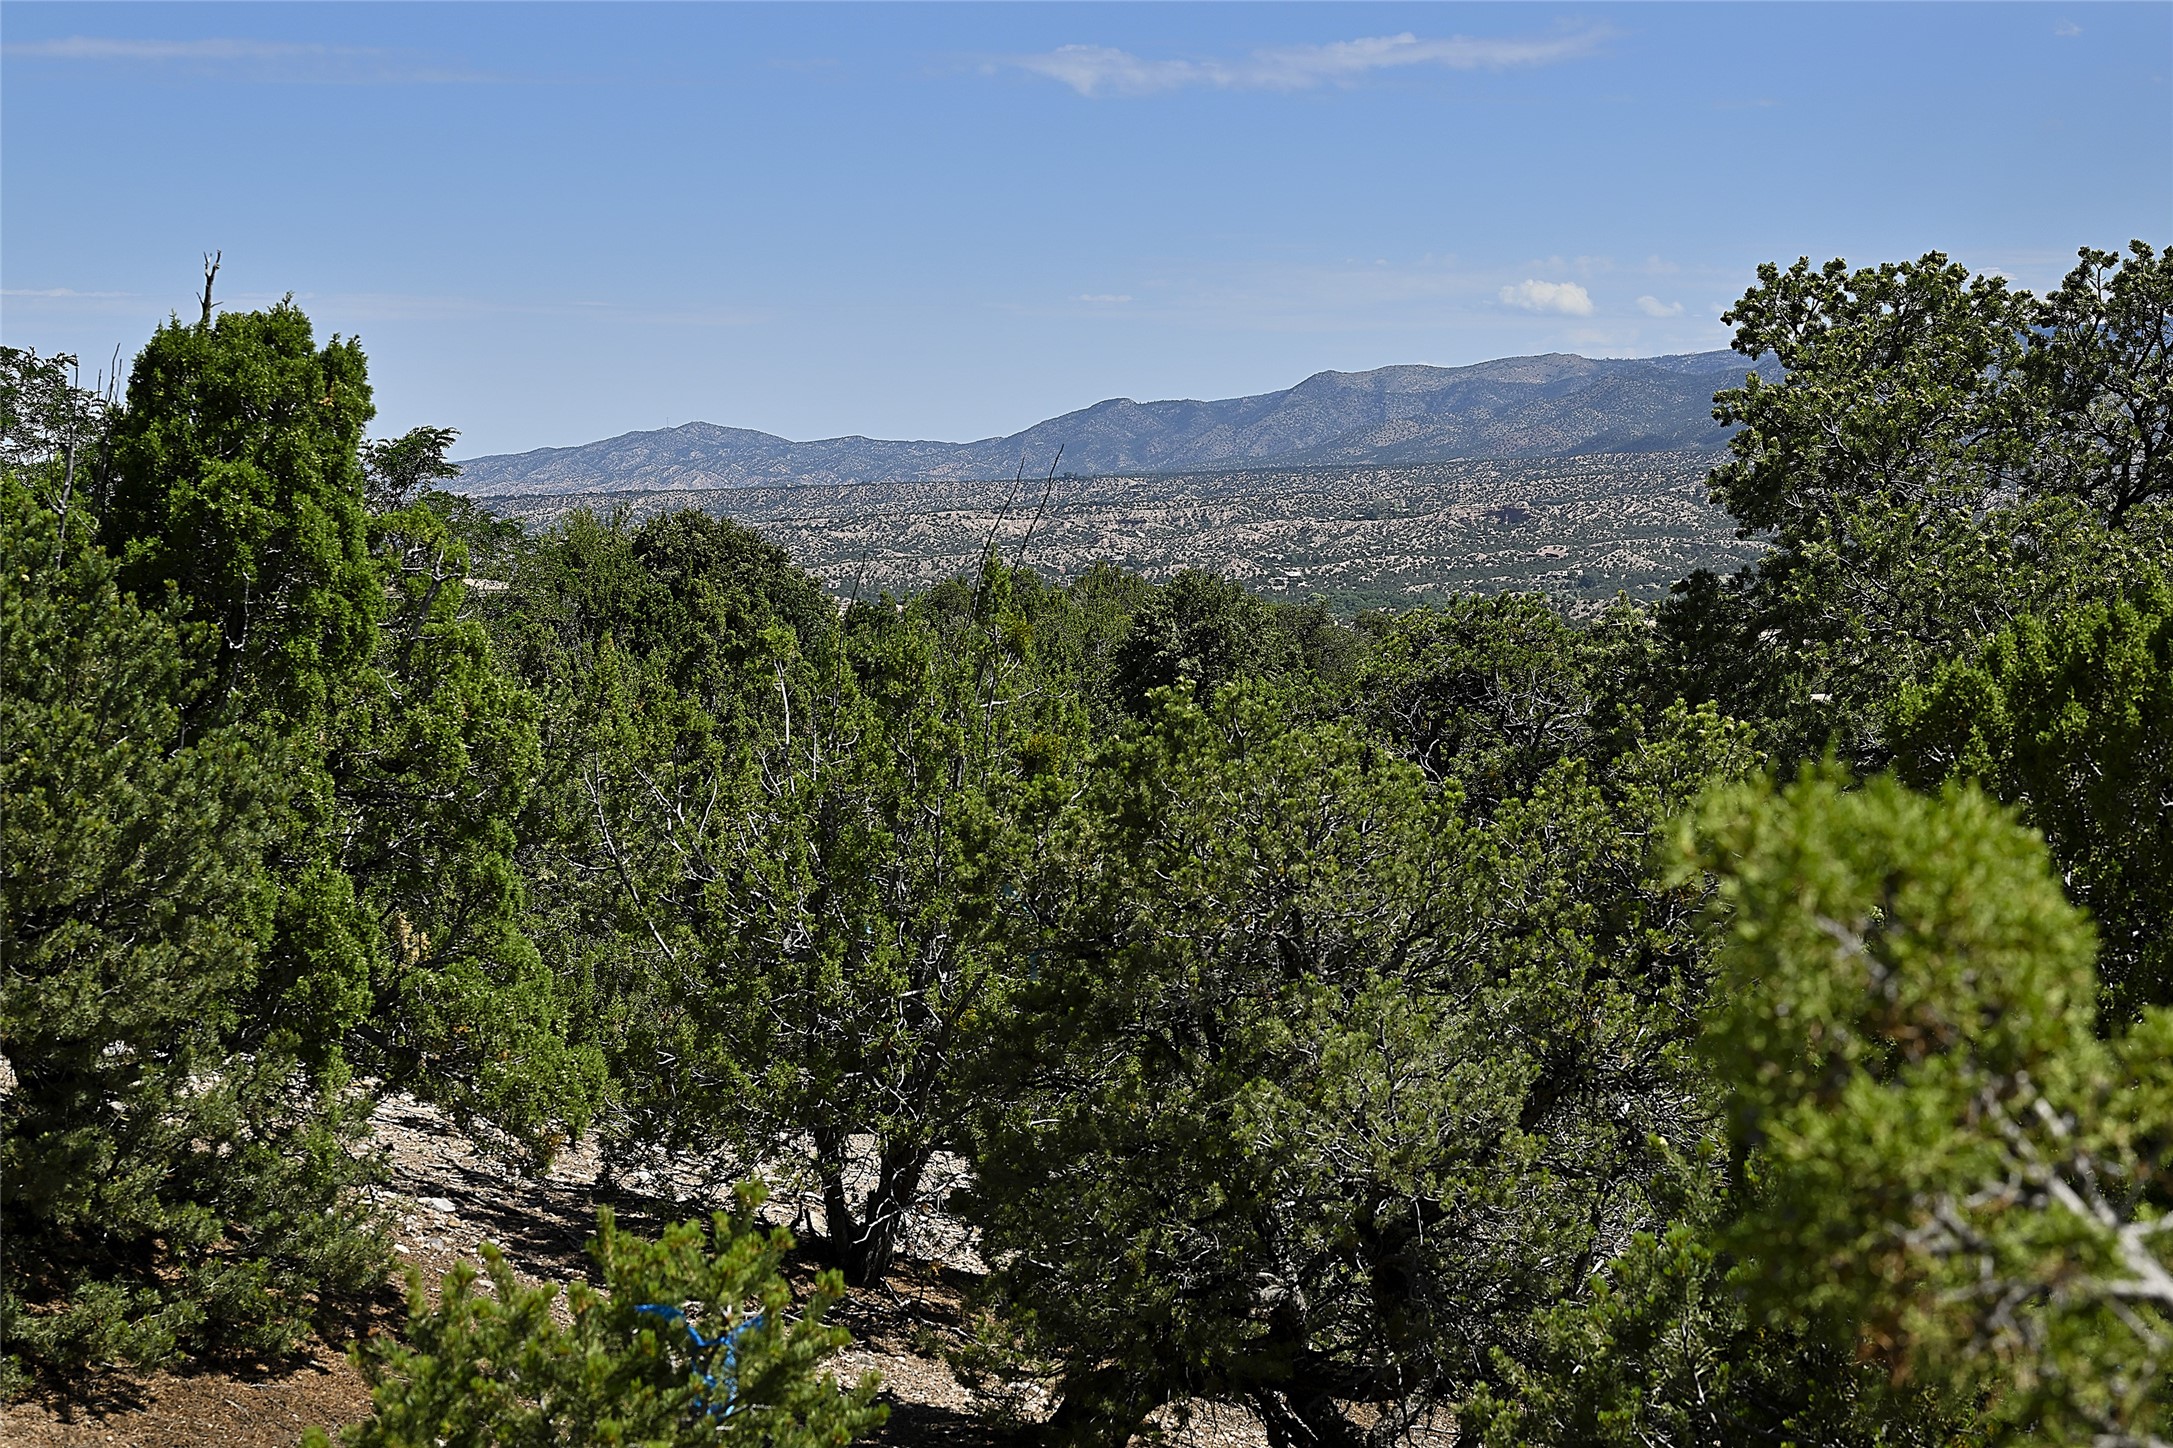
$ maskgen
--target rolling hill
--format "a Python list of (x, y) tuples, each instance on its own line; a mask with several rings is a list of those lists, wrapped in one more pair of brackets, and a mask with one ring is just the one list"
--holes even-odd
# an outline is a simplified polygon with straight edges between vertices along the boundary
[(1062, 471), (1079, 477), (1283, 468), (1421, 466), (1445, 462), (1696, 451), (1719, 448), (1726, 434), (1710, 418), (1713, 392), (1740, 384), (1749, 365), (1726, 351), (1647, 359), (1589, 359), (1567, 353), (1504, 359), (1462, 367), (1392, 366), (1359, 373), (1321, 372), (1284, 391), (1217, 401), (1104, 401), (1006, 436), (963, 443), (847, 437), (797, 442), (760, 432), (699, 422), (582, 445), (465, 459), (458, 489), (477, 497), (931, 481), (990, 481), (1045, 470), (1062, 446)]

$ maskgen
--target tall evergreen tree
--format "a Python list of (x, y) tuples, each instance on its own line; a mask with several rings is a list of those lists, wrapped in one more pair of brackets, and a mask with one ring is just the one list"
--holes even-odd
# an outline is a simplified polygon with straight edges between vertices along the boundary
[(319, 349), (306, 315), (289, 300), (261, 312), (229, 312), (201, 325), (172, 320), (156, 333), (134, 362), (124, 403), (105, 446), (99, 505), (102, 540), (122, 564), (121, 585), (151, 600), (172, 587), (192, 617), (215, 627), (220, 688), (205, 701), (214, 708), (245, 692), (249, 709), (297, 725), (317, 723), (337, 686), (370, 661), (383, 608), (383, 587), (369, 556), (360, 446), (374, 407), (359, 342), (336, 337)]
[(246, 1051), (231, 1044), (273, 943), (277, 891), (263, 861), (285, 803), (289, 759), (233, 728), (186, 729), (183, 714), (202, 681), (193, 664), (204, 631), (124, 594), (81, 518), (64, 544), (55, 515), (10, 478), (0, 486), (0, 825), (7, 879), (0, 915), (6, 991), (0, 1001), (0, 1051), (16, 1079), (0, 1097), (0, 1233), (7, 1241), (0, 1327), (12, 1370), (159, 1361), (176, 1352), (289, 1348), (333, 1299), (369, 1285), (384, 1268), (384, 1243), (349, 1189), (367, 1176), (355, 1106), (337, 1072), (310, 1079), (296, 1059), (308, 1044), (290, 1031), (251, 1031)]
[(101, 538), (121, 563), (120, 585), (151, 605), (166, 600), (211, 631), (213, 684), (190, 705), (194, 726), (234, 725), (282, 752), (293, 775), (267, 857), (276, 885), (270, 938), (238, 1039), (287, 1031), (321, 1070), (362, 1069), (509, 1129), (536, 1147), (585, 1121), (597, 1087), (594, 1059), (566, 1049), (555, 982), (520, 927), (523, 885), (513, 865), (512, 824), (534, 771), (534, 701), (500, 672), (479, 623), (463, 616), (465, 543), (449, 534), (444, 513), (421, 501), (373, 518), (367, 506), (362, 430), (373, 413), (364, 354), (353, 338), (316, 345), (307, 316), (289, 300), (266, 310), (164, 325), (137, 358), (102, 458)]

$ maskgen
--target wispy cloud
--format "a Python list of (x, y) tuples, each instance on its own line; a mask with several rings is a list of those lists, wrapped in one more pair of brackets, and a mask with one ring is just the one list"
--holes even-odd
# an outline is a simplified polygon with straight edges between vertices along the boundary
[(39, 41), (6, 44), (0, 50), (12, 57), (101, 62), (264, 62), (335, 56), (368, 56), (382, 53), (362, 48), (236, 38), (173, 40), (76, 36)]
[(1503, 304), (1529, 311), (1582, 317), (1593, 315), (1594, 307), (1590, 295), (1582, 285), (1572, 282), (1553, 282), (1529, 279), (1515, 285), (1502, 287), (1497, 295)]
[(177, 39), (76, 36), (0, 44), (0, 53), (9, 59), (69, 63), (168, 67), (258, 81), (347, 84), (416, 84), (492, 82), (508, 78), (380, 48), (236, 37)]
[(2082, 34), (2082, 27), (2070, 21), (2063, 21), (2055, 26), (2054, 31), (2055, 36), (2063, 38), (2072, 38)]
[(84, 291), (63, 287), (59, 288), (10, 288), (0, 289), (0, 297), (23, 299), (64, 300), (101, 300), (133, 297), (137, 294), (120, 291)]
[(1100, 305), (1117, 305), (1129, 303), (1135, 299), (1129, 294), (1098, 293), (1100, 294), (1078, 294), (1073, 300), (1082, 303)]
[(1651, 295), (1641, 295), (1636, 300), (1636, 305), (1646, 316), (1656, 318), (1667, 318), (1678, 317), (1684, 314), (1684, 305), (1680, 302), (1667, 303)]
[[(374, 292), (313, 292), (278, 293), (237, 289), (222, 293), (218, 305), (225, 312), (268, 308), (286, 297), (300, 304), (323, 329), (348, 329), (362, 324), (472, 322), (509, 317), (580, 317), (618, 323), (665, 327), (727, 328), (757, 325), (768, 318), (755, 309), (716, 304), (658, 304), (632, 300), (516, 300), (458, 295)], [(164, 298), (142, 292), (51, 288), (5, 288), (0, 295), (23, 311), (46, 315), (140, 315), (151, 325), (170, 310), (193, 317), (195, 302), (184, 291)]]
[(1059, 81), (1086, 97), (1134, 97), (1193, 87), (1227, 90), (1306, 90), (1328, 85), (1350, 85), (1381, 71), (1424, 66), (1464, 71), (1546, 65), (1590, 55), (1607, 35), (1603, 29), (1590, 28), (1537, 37), (1423, 39), (1412, 33), (1257, 50), (1242, 58), (1150, 59), (1110, 46), (1070, 44), (1045, 53), (1007, 57), (996, 63)]
[[(647, 325), (695, 327), (738, 327), (756, 324), (763, 317), (753, 310), (697, 304), (658, 306), (636, 302), (589, 299), (553, 301), (522, 301), (454, 295), (368, 292), (322, 293), (304, 291), (292, 295), (313, 316), (339, 326), (378, 322), (440, 322), (512, 316), (545, 317), (580, 316), (586, 318)], [(236, 292), (229, 300), (236, 311), (271, 306), (280, 298), (272, 293)]]

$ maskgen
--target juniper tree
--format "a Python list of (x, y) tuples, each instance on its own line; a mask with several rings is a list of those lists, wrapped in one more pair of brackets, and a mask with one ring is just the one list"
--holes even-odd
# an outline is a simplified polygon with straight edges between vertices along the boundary
[(1754, 1311), (1800, 1319), (1838, 1350), (1983, 1401), (1985, 1436), (2010, 1441), (2138, 1445), (2160, 1441), (2173, 1408), (2173, 1184), (2164, 1147), (2173, 1129), (2173, 1014), (2153, 1007), (2109, 1040), (2097, 1036), (2091, 924), (2064, 898), (2038, 838), (1971, 786), (1924, 798), (1883, 777), (1853, 791), (1810, 773), (1775, 796), (1752, 787), (1716, 793), (1684, 831), (1683, 859), (1719, 875), (1728, 931), (1704, 1042), (1726, 1094), (1730, 1136), (1745, 1179), (1744, 1207), (1718, 1240), (1742, 1261)]
[(1259, 1409), (1275, 1442), (1383, 1443), (1486, 1378), (1492, 1348), (1524, 1339), (1531, 1315), (1576, 1285), (1695, 1176), (1708, 1126), (1687, 1044), (1703, 982), (1695, 891), (1645, 886), (1641, 866), (1655, 828), (1714, 770), (1741, 766), (1738, 734), (1713, 717), (1679, 714), (1602, 773), (1566, 759), (1484, 822), (1464, 815), (1460, 793), (1343, 725), (1299, 725), (1258, 689), (1226, 693), (1204, 710), (1166, 691), (1148, 728), (1099, 756), (1077, 809), (1052, 836), (1022, 916), (1037, 922), (1015, 1042), (981, 1116), (971, 1214), (982, 1226), (996, 1300), (1027, 1356), (1055, 1363), (1063, 1400), (1051, 1432), (1066, 1441), (1122, 1441), (1157, 1406), (1205, 1396)]
[(122, 586), (149, 597), (174, 588), (193, 618), (215, 627), (220, 684), (209, 705), (246, 691), (248, 707), (293, 722), (313, 720), (341, 679), (367, 664), (375, 646), (383, 592), (369, 556), (360, 449), (363, 428), (374, 411), (360, 343), (336, 337), (319, 349), (305, 314), (289, 300), (263, 312), (229, 312), (204, 325), (171, 321), (157, 332), (136, 359), (107, 447), (107, 495), (100, 508), (101, 538), (122, 564)]
[(2173, 495), (2173, 254), (2136, 239), (2124, 254), (2083, 247), (2077, 265), (2045, 300), (2022, 371), (2037, 391), (2045, 420), (2028, 470), (2032, 488), (2076, 495), (2116, 527), (2124, 526), (2136, 508)]
[(236, 1039), (284, 1030), (315, 1067), (366, 1069), (390, 1085), (413, 1087), (544, 1147), (555, 1128), (584, 1122), (597, 1084), (594, 1061), (565, 1048), (555, 981), (520, 928), (523, 887), (513, 863), (512, 824), (534, 772), (535, 702), (500, 672), (478, 623), (463, 616), (465, 548), (425, 503), (372, 518), (366, 504), (363, 429), (373, 413), (365, 356), (354, 338), (316, 345), (308, 317), (288, 300), (269, 309), (162, 326), (136, 359), (106, 446), (100, 537), (121, 563), (120, 586), (152, 604), (166, 599), (209, 632), (214, 685), (192, 697), (192, 726), (233, 725), (284, 751), (291, 782), (266, 858), (276, 885), (268, 950)]
[(2142, 1005), (2173, 1005), (2173, 720), (2173, 590), (2162, 573), (2143, 571), (2114, 601), (2086, 603), (2048, 617), (2023, 615), (1972, 656), (1953, 661), (1894, 701), (1891, 724), (1898, 773), (1912, 784), (1931, 789), (1950, 779), (1968, 779), (2019, 810), (2044, 835), (2071, 899), (2091, 912), (2099, 925), (2099, 973), (2106, 989), (2105, 1016), (2108, 1029), (2121, 1029)]
[[(607, 1138), (618, 1153), (701, 1150), (724, 1176), (803, 1160), (823, 1207), (826, 1249), (856, 1284), (880, 1278), (898, 1249), (936, 1153), (960, 1146), (976, 1056), (1000, 1040), (1010, 979), (996, 902), (1016, 861), (1021, 813), (1042, 776), (1077, 767), (1080, 715), (1072, 701), (1028, 686), (1000, 565), (992, 563), (978, 598), (979, 622), (947, 649), (919, 612), (882, 601), (838, 622), (827, 602), (812, 613), (765, 546), (736, 545), (723, 525), (691, 517), (643, 525), (622, 574), (596, 570), (612, 592), (587, 600), (539, 583), (534, 617), (581, 648), (580, 706), (564, 736), (561, 857), (572, 885), (559, 893), (598, 938), (582, 1010), (612, 1064), (614, 1110)], [(621, 596), (657, 602), (606, 627), (602, 608)], [(567, 541), (585, 549), (612, 546), (577, 523)]]
[(1465, 598), (1442, 608), (1420, 608), (1394, 617), (1369, 620), (1367, 646), (1359, 670), (1358, 695), (1365, 721), (1435, 780), (1456, 779), (1467, 801), (1488, 808), (1526, 794), (1541, 775), (1565, 757), (1590, 752), (1601, 726), (1596, 640), (1534, 595)]
[(1237, 581), (1194, 569), (1186, 569), (1156, 591), (1139, 608), (1113, 658), (1113, 688), (1126, 709), (1136, 715), (1148, 711), (1152, 690), (1183, 686), (1205, 697), (1218, 687), (1243, 677), (1274, 676), (1291, 670), (1301, 659), (1290, 638), (1274, 626), (1271, 606), (1246, 591)]
[(168, 608), (146, 608), (116, 587), (116, 566), (91, 544), (82, 518), (63, 544), (58, 519), (12, 479), (0, 479), (0, 825), (8, 879), (0, 906), (0, 956), (6, 963), (0, 1046), (15, 1081), (0, 1098), (0, 1230), (7, 1242), (0, 1328), (13, 1372), (29, 1361), (51, 1371), (233, 1348), (275, 1353), (296, 1343), (317, 1314), (381, 1273), (385, 1243), (349, 1189), (369, 1173), (344, 1076), (300, 1069), (308, 1043), (289, 1030), (249, 1031), (247, 1049), (236, 1049), (249, 995), (275, 954), (277, 889), (264, 860), (287, 803), (291, 759), (233, 727), (185, 728), (203, 634)]
[(1738, 352), (1778, 359), (1778, 379), (1756, 375), (1715, 397), (1715, 418), (1738, 427), (1710, 488), (1748, 536), (1770, 541), (1773, 550), (1727, 588), (1711, 577), (1686, 580), (1660, 616), (1686, 694), (1713, 697), (1740, 717), (1758, 717), (1776, 749), (1813, 756), (1831, 739), (1860, 768), (1884, 766), (1884, 704), (1903, 683), (1975, 648), (2022, 612), (2050, 612), (2090, 596), (2135, 561), (2166, 558), (2166, 352), (2173, 321), (2165, 263), (2141, 243), (2125, 258), (2089, 251), (2061, 289), (2044, 301), (1931, 253), (1913, 262), (1852, 269), (1843, 262), (1760, 267), (1759, 280), (1728, 312)]

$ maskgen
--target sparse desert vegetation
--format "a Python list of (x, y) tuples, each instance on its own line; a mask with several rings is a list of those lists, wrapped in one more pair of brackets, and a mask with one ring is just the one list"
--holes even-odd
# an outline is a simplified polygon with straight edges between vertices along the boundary
[(631, 521), (686, 507), (700, 508), (759, 531), (839, 597), (915, 591), (974, 570), (991, 541), (1007, 559), (1068, 579), (1103, 561), (1161, 582), (1187, 567), (1216, 573), (1272, 598), (1320, 597), (1347, 611), (1439, 603), (1468, 592), (1539, 591), (1588, 607), (1621, 594), (1652, 600), (1699, 568), (1727, 574), (1758, 556), (1763, 544), (1737, 538), (1735, 521), (1707, 500), (1706, 480), (1717, 454), (1646, 453), (1434, 464), (1011, 481), (843, 484), (482, 497), (479, 502), (504, 516), (541, 526), (576, 509), (624, 510)]

